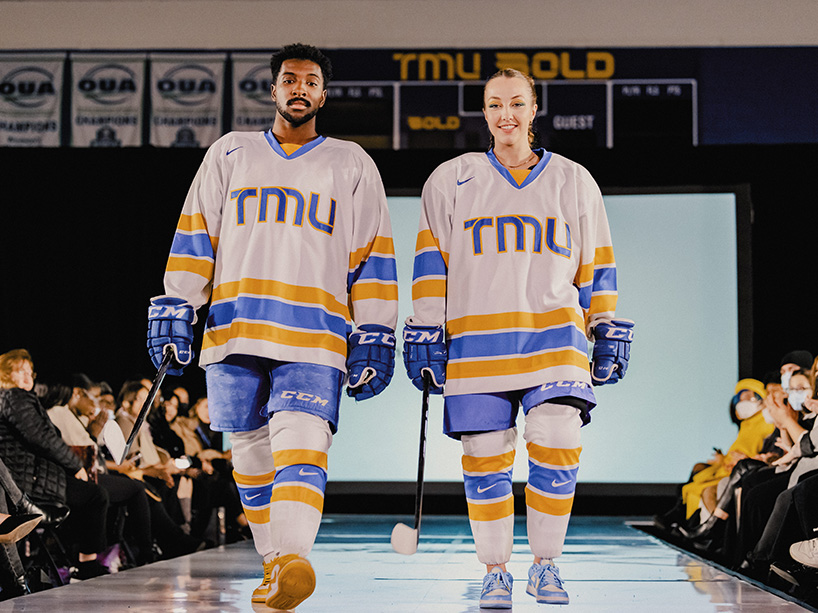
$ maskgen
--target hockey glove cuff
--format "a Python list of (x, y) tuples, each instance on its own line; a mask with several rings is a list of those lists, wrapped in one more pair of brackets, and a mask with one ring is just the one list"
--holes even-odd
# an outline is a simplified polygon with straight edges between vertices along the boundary
[(193, 353), (191, 346), (194, 338), (192, 325), (195, 319), (195, 312), (192, 306), (181, 298), (169, 296), (159, 296), (151, 299), (148, 315), (147, 345), (152, 362), (157, 369), (160, 367), (166, 347), (170, 347), (174, 354), (174, 361), (166, 373), (173, 375), (181, 375), (184, 367), (192, 361)]
[(608, 322), (598, 324), (593, 330), (594, 342), (591, 376), (594, 385), (601, 385), (615, 383), (624, 377), (627, 370), (633, 333), (634, 322), (626, 319), (615, 319)]
[(443, 326), (426, 326), (406, 324), (403, 333), (404, 347), (403, 356), (407, 374), (416, 388), (423, 391), (423, 373), (428, 372), (431, 376), (431, 386), (429, 390), (431, 394), (442, 394), (446, 376), (446, 366), (448, 357)]
[(390, 382), (393, 375), (395, 355), (395, 336), (392, 330), (385, 326), (369, 324), (360, 327), (358, 331), (349, 336), (349, 355), (347, 360), (348, 380), (347, 395), (359, 401), (373, 397), (385, 389)]

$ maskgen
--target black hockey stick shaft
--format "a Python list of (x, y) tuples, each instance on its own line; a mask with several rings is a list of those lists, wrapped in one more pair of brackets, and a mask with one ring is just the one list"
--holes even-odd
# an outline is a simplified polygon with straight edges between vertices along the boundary
[(163, 360), (154, 379), (148, 395), (143, 405), (132, 429), (129, 435), (122, 455), (119, 464), (122, 464), (126, 459), (144, 421), (159, 391), (164, 378), (174, 356), (173, 350), (169, 346), (165, 351)]
[(431, 376), (427, 371), (423, 375), (423, 384), (422, 407), (420, 435), (417, 484), (415, 506), (414, 529), (418, 532), (418, 539), (421, 520), (422, 505), (424, 485), (424, 475), (428, 418), (429, 398), (431, 383)]

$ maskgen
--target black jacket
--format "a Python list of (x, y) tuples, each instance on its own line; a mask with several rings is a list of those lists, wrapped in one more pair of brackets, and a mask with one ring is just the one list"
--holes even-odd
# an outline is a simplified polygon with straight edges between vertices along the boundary
[(63, 440), (35, 394), (19, 388), (0, 390), (0, 456), (11, 472), (17, 484), (32, 500), (42, 502), (65, 502), (66, 477), (72, 476), (82, 468), (82, 463)]

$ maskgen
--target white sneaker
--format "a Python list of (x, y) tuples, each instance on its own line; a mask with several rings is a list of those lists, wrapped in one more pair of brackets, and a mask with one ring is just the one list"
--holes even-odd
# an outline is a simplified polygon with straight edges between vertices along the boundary
[(793, 559), (807, 567), (818, 568), (818, 538), (793, 543), (790, 548), (790, 554)]
[(512, 593), (513, 579), (510, 573), (504, 571), (499, 566), (494, 568), (484, 576), (482, 591), (479, 605), (481, 609), (510, 609), (512, 606)]

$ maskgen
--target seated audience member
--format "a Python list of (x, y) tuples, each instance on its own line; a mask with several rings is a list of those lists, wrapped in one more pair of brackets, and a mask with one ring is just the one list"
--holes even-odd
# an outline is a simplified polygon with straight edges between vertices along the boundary
[[(157, 444), (165, 443), (164, 448), (175, 458), (181, 462), (190, 463), (190, 467), (184, 469), (184, 474), (193, 479), (193, 490), (191, 500), (191, 533), (195, 535), (203, 534), (210, 522), (213, 511), (219, 507), (224, 507), (226, 516), (227, 540), (231, 542), (240, 538), (243, 528), (248, 526), (232, 474), (232, 470), (226, 470), (225, 454), (221, 452), (202, 448), (202, 441), (196, 434), (195, 429), (199, 424), (198, 419), (185, 418), (177, 415), (177, 409), (181, 401), (175, 392), (165, 394), (165, 399), (158, 411), (154, 412), (151, 422), (151, 431)], [(199, 412), (206, 411), (206, 403), (198, 402)], [(209, 420), (209, 415), (203, 413), (204, 417)], [(214, 464), (221, 469), (214, 469)], [(161, 432), (161, 438), (156, 436)], [(220, 460), (224, 465), (220, 466)]]
[(809, 432), (814, 426), (816, 414), (809, 407), (818, 408), (818, 402), (812, 400), (813, 389), (806, 372), (798, 370), (790, 374), (786, 396), (782, 398), (775, 397), (770, 406), (770, 412), (776, 422), (781, 424), (778, 445), (787, 452), (768, 468), (762, 469), (742, 479), (740, 501), (738, 507), (738, 534), (731, 564), (742, 571), (754, 571), (753, 565), (747, 561), (748, 556), (760, 539), (775, 507), (777, 498), (793, 484), (793, 474), (796, 478), (804, 472), (796, 469), (802, 457), (801, 444), (806, 450), (810, 440)]
[[(793, 543), (808, 535), (799, 530), (797, 510), (795, 504), (796, 493), (810, 497), (818, 484), (813, 478), (818, 476), (818, 428), (806, 429), (793, 414), (782, 407), (776, 407), (777, 417), (782, 421), (781, 432), (793, 446), (776, 463), (785, 469), (788, 476), (785, 490), (776, 496), (772, 509), (760, 535), (742, 565), (742, 569), (750, 569), (764, 578), (772, 562), (783, 558)], [(818, 400), (806, 371), (796, 371), (791, 378), (788, 399), (791, 410), (803, 412), (804, 417), (818, 415)], [(805, 509), (804, 514), (812, 515)]]
[(0, 454), (21, 490), (36, 504), (66, 504), (71, 512), (59, 528), (75, 538), (79, 552), (76, 578), (83, 579), (108, 574), (108, 570), (97, 561), (97, 554), (105, 548), (106, 520), (109, 501), (105, 490), (89, 480), (81, 461), (63, 441), (39, 400), (33, 392), (33, 361), (26, 350), (18, 350), (0, 355)]
[[(722, 551), (729, 550), (735, 538), (735, 521), (730, 521), (735, 510), (734, 499), (740, 488), (741, 479), (768, 465), (786, 453), (775, 444), (780, 435), (770, 409), (771, 404), (775, 398), (783, 399), (784, 394), (779, 381), (779, 374), (769, 373), (765, 378), (765, 386), (766, 396), (762, 403), (762, 408), (759, 414), (767, 424), (772, 424), (775, 428), (763, 441), (760, 452), (756, 455), (739, 460), (732, 470), (729, 477), (721, 480), (716, 487), (717, 503), (711, 515), (697, 526), (680, 527), (679, 532), (686, 537), (695, 540), (711, 539), (710, 548)], [(719, 534), (713, 529), (720, 526), (725, 528), (723, 534)], [(721, 526), (723, 520), (729, 521), (727, 525)], [(697, 549), (702, 549), (701, 544), (697, 544)], [(711, 542), (714, 538), (719, 540), (715, 543)]]
[(761, 451), (764, 440), (774, 430), (774, 426), (765, 420), (762, 411), (762, 402), (766, 395), (766, 391), (762, 382), (755, 379), (743, 379), (737, 383), (729, 408), (731, 420), (739, 426), (739, 433), (725, 455), (716, 452), (713, 460), (708, 467), (696, 473), (682, 489), (682, 497), (686, 507), (686, 519), (690, 519), (698, 509), (700, 522), (706, 521), (715, 510), (718, 496), (717, 487), (720, 481), (729, 475), (738, 461), (750, 457), (756, 456)]
[[(163, 505), (165, 513), (180, 530), (184, 527), (183, 538), (177, 538), (175, 544), (169, 542), (168, 526), (163, 525), (163, 532), (156, 535), (162, 549), (166, 556), (171, 557), (204, 548), (206, 544), (199, 536), (188, 536), (193, 485), (190, 479), (182, 475), (182, 470), (177, 468), (173, 460), (166, 451), (156, 446), (150, 431), (149, 424), (144, 422), (129, 453), (129, 459), (136, 463), (141, 480), (148, 486), (148, 492)], [(119, 407), (116, 413), (116, 420), (126, 439), (130, 434), (139, 412), (148, 396), (148, 390), (141, 381), (133, 380), (125, 383), (120, 391), (117, 403)]]

